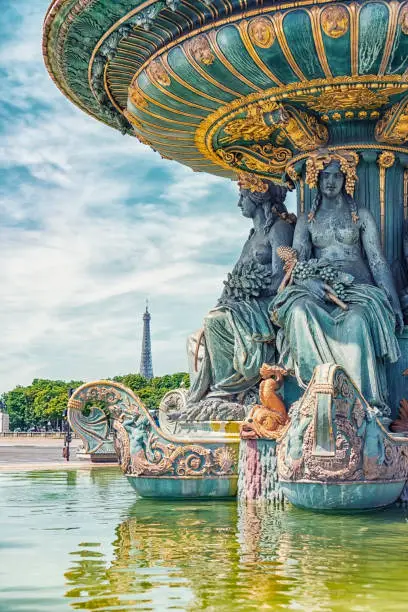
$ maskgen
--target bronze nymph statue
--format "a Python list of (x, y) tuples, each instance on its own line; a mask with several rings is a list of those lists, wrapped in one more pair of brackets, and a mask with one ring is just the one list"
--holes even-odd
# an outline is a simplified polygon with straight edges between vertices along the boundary
[[(389, 414), (387, 399), (387, 383), (385, 375), (385, 361), (396, 362), (400, 354), (394, 330), (403, 330), (403, 318), (391, 271), (382, 251), (378, 229), (371, 213), (365, 208), (358, 208), (352, 196), (356, 177), (356, 154), (345, 152), (338, 154), (318, 152), (307, 161), (306, 180), (310, 187), (317, 187), (317, 195), (309, 215), (300, 217), (296, 226), (293, 245), (299, 260), (294, 272), (294, 284), (284, 289), (274, 300), (271, 306), (273, 318), (283, 328), (279, 333), (280, 362), (286, 367), (294, 371), (300, 385), (304, 387), (310, 381), (315, 367), (321, 364), (332, 362), (344, 367), (370, 404), (379, 407), (385, 415)], [(337, 292), (346, 305), (346, 310), (333, 303), (329, 296)], [(332, 285), (328, 294), (328, 281)]]
[[(291, 245), (293, 237), (293, 225), (296, 218), (288, 213), (284, 203), (286, 192), (285, 188), (251, 175), (241, 175), (239, 180), (240, 194), (238, 205), (244, 216), (252, 220), (253, 226), (239, 258), (227, 280), (217, 305), (205, 317), (203, 330), (189, 338), (188, 347), (192, 383), (188, 398), (188, 418), (201, 420), (241, 418), (246, 414), (243, 406), (245, 393), (256, 387), (260, 379), (259, 371), (262, 363), (275, 363), (275, 331), (268, 313), (268, 306), (271, 299), (276, 293), (283, 276), (283, 264), (276, 252), (279, 246)], [(202, 358), (197, 369), (197, 341), (202, 344)]]

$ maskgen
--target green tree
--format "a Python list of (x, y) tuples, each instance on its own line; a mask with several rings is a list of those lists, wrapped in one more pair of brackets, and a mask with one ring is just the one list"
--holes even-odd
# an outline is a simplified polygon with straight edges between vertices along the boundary
[[(34, 379), (30, 385), (25, 387), (19, 386), (4, 394), (1, 398), (5, 405), (10, 417), (10, 426), (12, 430), (18, 428), (25, 430), (33, 426), (42, 427), (50, 421), (54, 429), (60, 424), (67, 406), (68, 392), (70, 388), (75, 388), (83, 384), (81, 381), (69, 381), (41, 379)], [(189, 384), (189, 374), (181, 372), (148, 380), (139, 374), (128, 374), (112, 378), (113, 381), (119, 382), (128, 387), (139, 397), (149, 410), (157, 409), (162, 398), (169, 390), (178, 388), (182, 385), (188, 388)]]

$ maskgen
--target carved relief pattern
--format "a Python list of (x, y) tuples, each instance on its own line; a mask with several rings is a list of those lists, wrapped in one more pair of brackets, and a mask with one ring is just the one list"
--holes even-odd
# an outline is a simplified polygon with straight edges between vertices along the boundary
[(109, 383), (105, 381), (86, 384), (76, 390), (69, 403), (69, 409), (75, 413), (75, 424), (80, 424), (90, 438), (95, 437), (100, 442), (103, 437), (83, 413), (88, 403), (94, 401), (103, 402), (106, 414), (99, 408), (95, 409), (103, 416), (102, 420), (105, 426), (104, 435), (106, 435), (109, 415), (113, 423), (115, 449), (118, 455), (123, 473), (130, 475), (152, 477), (163, 475), (176, 476), (181, 478), (195, 476), (229, 476), (237, 473), (238, 458), (235, 449), (227, 445), (221, 445), (215, 448), (215, 441), (210, 444), (188, 443), (170, 441), (161, 436), (147, 410), (131, 390), (118, 383)]
[(150, 79), (153, 83), (157, 83), (164, 87), (169, 87), (171, 83), (171, 80), (159, 58), (149, 64), (146, 70), (148, 75)]
[(338, 39), (348, 32), (349, 28), (349, 15), (347, 10), (344, 6), (338, 5), (340, 6), (329, 6), (322, 11), (321, 18), (321, 23), (324, 33), (331, 38)]
[(271, 47), (275, 40), (275, 33), (271, 22), (268, 18), (264, 17), (259, 17), (251, 20), (248, 27), (248, 31), (249, 37), (253, 45), (257, 46), (257, 47), (266, 49)]
[(199, 63), (203, 64), (208, 66), (214, 63), (215, 57), (211, 49), (208, 39), (205, 35), (201, 35), (190, 42), (190, 47), (193, 58)]
[[(331, 366), (336, 369), (333, 378), (333, 386), (327, 379), (327, 384), (316, 384), (314, 379), (303, 397), (298, 404), (293, 406), (289, 414), (291, 421), (290, 427), (285, 431), (278, 448), (278, 471), (283, 480), (303, 480), (320, 482), (355, 481), (405, 480), (408, 476), (408, 442), (396, 441), (388, 435), (377, 420), (375, 411), (368, 405), (343, 370), (337, 366)], [(316, 447), (318, 401), (322, 400), (322, 395), (328, 395), (327, 399), (323, 399), (323, 410), (328, 410), (327, 414), (331, 414), (331, 428), (335, 435), (335, 443), (334, 454), (320, 452)]]

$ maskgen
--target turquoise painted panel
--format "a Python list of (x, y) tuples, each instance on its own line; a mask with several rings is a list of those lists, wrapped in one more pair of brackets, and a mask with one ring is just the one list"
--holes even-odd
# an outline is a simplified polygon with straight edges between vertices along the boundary
[(322, 36), (325, 52), (331, 72), (334, 77), (347, 75), (351, 75), (351, 59), (350, 36), (350, 30), (342, 36), (336, 39), (328, 36), (322, 31)]
[(388, 28), (389, 14), (387, 7), (383, 3), (373, 2), (364, 5), (361, 9), (359, 23), (359, 74), (377, 74), (381, 63), (386, 42)]
[[(217, 109), (220, 104), (201, 95), (197, 92), (193, 92), (182, 84), (178, 83), (175, 79), (171, 79), (171, 83), (169, 87), (163, 89), (169, 91), (178, 97), (210, 109)], [(138, 84), (140, 81), (141, 74), (138, 78)], [(165, 97), (162, 99), (166, 100), (169, 98)], [(180, 108), (185, 108), (182, 104)]]
[[(256, 91), (256, 87), (247, 85), (240, 79), (232, 74), (227, 66), (213, 53), (213, 60), (211, 64), (207, 64), (199, 63), (200, 68), (219, 83), (237, 92), (237, 95), (247, 95)], [(251, 75), (247, 76), (246, 71), (239, 70), (251, 81), (252, 79)]]
[(310, 18), (307, 12), (302, 10), (292, 11), (284, 18), (283, 25), (284, 32), (290, 49), (297, 64), (307, 78), (312, 79), (324, 78), (325, 75), (318, 59), (313, 36)]
[(337, 484), (297, 482), (280, 481), (281, 488), (286, 498), (297, 507), (320, 511), (349, 512), (383, 508), (398, 500), (406, 481), (369, 482)]
[(151, 478), (128, 476), (128, 480), (137, 493), (143, 497), (150, 498), (164, 498), (168, 499), (175, 498), (226, 498), (235, 497), (237, 493), (237, 476), (228, 478), (177, 478), (161, 477)]
[(148, 129), (153, 131), (156, 129), (160, 134), (160, 127), (165, 128), (165, 132), (168, 137), (173, 135), (177, 138), (178, 137), (188, 136), (194, 134), (195, 128), (178, 124), (175, 124), (170, 121), (166, 121), (157, 117), (153, 117), (146, 112), (140, 109), (134, 108), (134, 115), (139, 118), (142, 123), (146, 121), (158, 127), (156, 128), (151, 125), (147, 125)]
[(236, 26), (230, 25), (221, 28), (217, 33), (216, 38), (219, 48), (236, 70), (249, 80), (253, 82), (256, 86), (263, 88), (269, 88), (277, 86), (276, 82), (270, 79), (256, 64), (246, 49)]
[[(144, 71), (138, 77), (137, 81), (139, 88), (151, 98), (167, 106), (177, 110), (190, 112), (194, 114), (206, 117), (210, 111), (218, 107), (218, 104), (202, 98), (190, 100), (196, 104), (200, 104), (208, 108), (208, 110), (195, 107), (191, 107), (181, 101), (176, 100), (166, 95), (151, 83), (151, 82)], [(174, 92), (174, 81), (170, 89)], [(190, 91), (188, 93), (192, 95)]]
[[(197, 125), (197, 126), (201, 123), (202, 119), (201, 117), (194, 118), (194, 117), (183, 115), (178, 113), (174, 113), (161, 107), (160, 107), (149, 101), (148, 102), (146, 109), (157, 116), (163, 117), (179, 122), (193, 123)], [(135, 106), (128, 99), (128, 110), (129, 110), (136, 115), (138, 110), (139, 109)], [(152, 117), (149, 121), (155, 122), (156, 118)], [(169, 123), (168, 125), (170, 126), (173, 124)], [(183, 126), (180, 127), (184, 130)]]
[[(223, 102), (228, 102), (238, 97), (222, 90), (208, 81), (197, 72), (188, 61), (180, 47), (176, 47), (168, 52), (168, 62), (173, 71), (182, 79), (197, 91), (197, 94), (203, 92)], [(191, 93), (188, 89), (189, 93), (186, 98), (191, 99)]]
[(269, 49), (256, 48), (256, 52), (262, 61), (277, 78), (285, 85), (290, 83), (299, 82), (299, 79), (288, 63), (276, 39)]
[(387, 74), (403, 74), (408, 67), (408, 35), (403, 33), (400, 22), (397, 27), (396, 34), (387, 70)]

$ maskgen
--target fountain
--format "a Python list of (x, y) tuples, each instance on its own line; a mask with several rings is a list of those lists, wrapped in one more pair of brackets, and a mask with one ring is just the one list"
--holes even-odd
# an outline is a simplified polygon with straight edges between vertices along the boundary
[[(160, 405), (158, 426), (132, 391), (110, 381), (98, 381), (79, 388), (69, 401), (69, 419), (92, 454), (103, 444), (111, 422), (122, 468), (139, 494), (154, 497), (222, 497), (238, 495), (242, 499), (262, 499), (320, 510), (357, 510), (382, 507), (399, 499), (408, 477), (408, 412), (407, 408), (408, 328), (403, 325), (408, 316), (408, 3), (404, 1), (264, 0), (106, 0), (53, 0), (45, 19), (43, 49), (48, 72), (63, 93), (86, 113), (191, 169), (240, 181), (242, 214), (252, 219), (254, 228), (216, 306), (206, 317), (203, 330), (189, 339), (192, 389), (171, 391)], [(287, 189), (297, 190), (297, 225), (282, 203)]]

